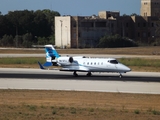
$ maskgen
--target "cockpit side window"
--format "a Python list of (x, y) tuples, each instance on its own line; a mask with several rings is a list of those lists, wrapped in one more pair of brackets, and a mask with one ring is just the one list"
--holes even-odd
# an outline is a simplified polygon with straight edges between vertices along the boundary
[(116, 60), (110, 60), (110, 63), (114, 64), (118, 64), (118, 61)]

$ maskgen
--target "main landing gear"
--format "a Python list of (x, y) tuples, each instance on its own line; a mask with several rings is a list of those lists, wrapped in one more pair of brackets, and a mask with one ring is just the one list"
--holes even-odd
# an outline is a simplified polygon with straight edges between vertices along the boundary
[(76, 78), (78, 75), (75, 70), (73, 74)]
[[(78, 77), (78, 75), (75, 70), (73, 73), (73, 76)], [(93, 74), (90, 72), (89, 72), (85, 75), (89, 77)]]
[(93, 74), (90, 72), (88, 72), (87, 75), (89, 77)]

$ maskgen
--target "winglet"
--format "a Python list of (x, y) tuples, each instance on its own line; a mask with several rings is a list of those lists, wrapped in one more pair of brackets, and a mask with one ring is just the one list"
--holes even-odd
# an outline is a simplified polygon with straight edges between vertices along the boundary
[(42, 64), (38, 61), (39, 66), (41, 69), (45, 69)]

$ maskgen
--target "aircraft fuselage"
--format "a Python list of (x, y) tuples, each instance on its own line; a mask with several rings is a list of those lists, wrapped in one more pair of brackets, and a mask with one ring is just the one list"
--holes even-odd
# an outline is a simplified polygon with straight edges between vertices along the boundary
[(69, 56), (67, 59), (67, 57), (63, 59), (63, 57), (60, 59), (58, 59), (58, 63), (64, 68), (67, 68), (71, 70), (73, 69), (73, 72), (76, 68), (78, 72), (79, 71), (83, 71), (86, 72), (84, 71), (97, 72), (116, 72), (123, 73), (131, 71), (128, 67), (118, 62), (116, 59), (112, 58), (79, 58), (73, 57), (73, 62), (70, 62), (69, 60)]

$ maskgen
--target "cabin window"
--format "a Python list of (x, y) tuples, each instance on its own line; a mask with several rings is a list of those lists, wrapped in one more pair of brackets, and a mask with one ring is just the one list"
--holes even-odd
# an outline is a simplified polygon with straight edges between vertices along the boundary
[(96, 65), (96, 62), (93, 64)]
[(92, 66), (92, 61), (91, 64)]
[(82, 63), (85, 64), (85, 63), (86, 62)]
[(103, 62), (100, 64), (103, 65)]
[(89, 65), (89, 62), (86, 64)]

